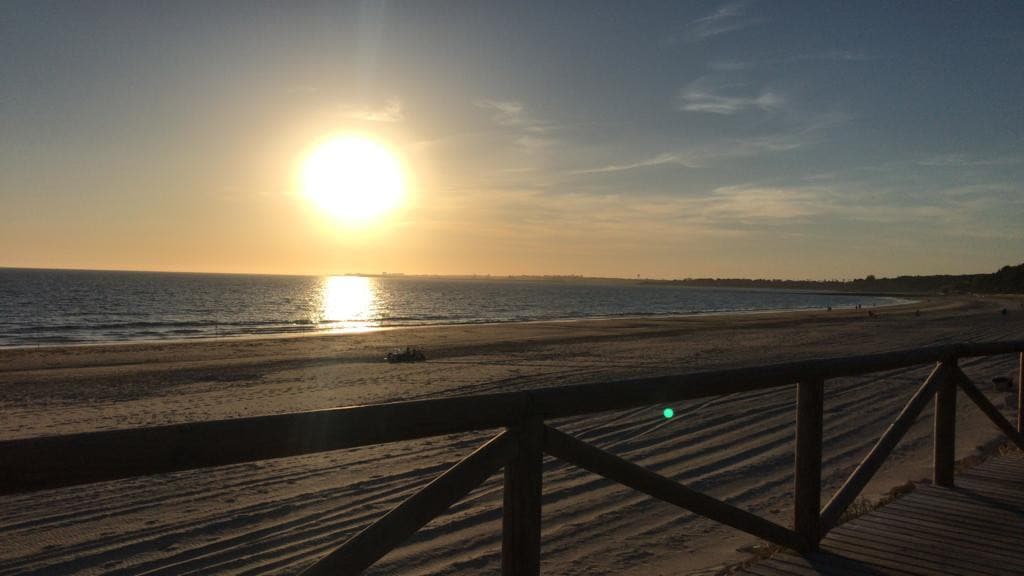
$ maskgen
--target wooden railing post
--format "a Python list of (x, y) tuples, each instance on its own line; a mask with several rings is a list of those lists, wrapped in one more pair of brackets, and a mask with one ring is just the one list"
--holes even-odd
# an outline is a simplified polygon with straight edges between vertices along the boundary
[(1019, 353), (1018, 379), (1017, 377), (1018, 384), (1017, 413), (1017, 431), (1024, 434), (1024, 352)]
[(820, 517), (821, 495), (821, 471), (822, 453), (824, 380), (818, 379), (798, 383), (796, 426), (795, 480), (794, 493), (794, 529), (805, 539), (809, 551), (816, 550), (821, 537)]
[(508, 429), (518, 435), (520, 448), (515, 458), (505, 467), (503, 505), (502, 576), (537, 576), (540, 572), (542, 469), (543, 457), (542, 446), (543, 422), (539, 420), (530, 420)]
[(944, 374), (935, 397), (933, 464), (933, 484), (937, 486), (952, 487), (954, 483), (955, 441), (957, 387), (956, 382), (957, 362), (956, 357), (943, 362), (948, 369)]

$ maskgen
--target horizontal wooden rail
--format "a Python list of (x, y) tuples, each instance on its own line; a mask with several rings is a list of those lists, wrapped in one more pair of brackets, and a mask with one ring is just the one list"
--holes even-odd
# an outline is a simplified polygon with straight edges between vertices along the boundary
[(1024, 352), (1024, 341), (975, 344), (959, 344), (846, 357), (562, 387), (517, 392), (339, 408), (307, 412), (58, 436), (0, 441), (0, 494), (34, 491), (130, 477), (247, 462), (477, 430), (505, 427), (535, 417), (543, 420), (790, 385), (795, 382), (851, 376), (933, 362), (948, 358)]
[(529, 398), (519, 394), (498, 394), (340, 408), (307, 412), (58, 436), (0, 441), (0, 494), (33, 491), (129, 477), (248, 462), (469, 431), (499, 428), (522, 417)]

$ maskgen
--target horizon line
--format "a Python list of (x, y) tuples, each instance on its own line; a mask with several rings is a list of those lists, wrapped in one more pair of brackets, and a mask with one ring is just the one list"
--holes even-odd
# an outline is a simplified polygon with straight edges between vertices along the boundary
[(223, 272), (184, 270), (158, 270), (136, 269), (51, 267), (33, 266), (8, 266), (0, 265), (0, 271), (7, 270), (54, 271), (73, 272), (106, 272), (168, 274), (251, 276), (305, 277), (336, 277), (340, 276), (412, 278), (448, 278), (471, 279), (495, 278), (499, 279), (522, 278), (619, 281), (643, 281), (680, 282), (701, 280), (734, 281), (804, 282), (827, 283), (848, 283), (860, 280), (866, 280), (868, 276), (880, 280), (905, 277), (952, 276), (968, 276), (990, 274), (999, 271), (955, 274), (946, 273), (936, 274), (903, 274), (895, 276), (880, 276), (868, 275), (862, 278), (822, 279), (804, 278), (796, 279), (792, 278), (716, 277), (711, 276), (678, 278), (660, 277), (648, 277), (590, 276), (578, 274), (506, 274), (484, 273), (453, 273), (439, 274), (392, 272), (368, 273), (359, 271), (339, 273), (280, 273), (258, 272)]

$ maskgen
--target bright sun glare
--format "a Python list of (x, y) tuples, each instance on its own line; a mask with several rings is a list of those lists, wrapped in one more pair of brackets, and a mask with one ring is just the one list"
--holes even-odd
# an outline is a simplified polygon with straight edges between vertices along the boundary
[(336, 137), (322, 143), (304, 160), (302, 171), (302, 187), (304, 195), (323, 212), (346, 224), (355, 225), (366, 224), (384, 215), (398, 206), (404, 198), (404, 182), (401, 165), (393, 153), (381, 144), (361, 137)]

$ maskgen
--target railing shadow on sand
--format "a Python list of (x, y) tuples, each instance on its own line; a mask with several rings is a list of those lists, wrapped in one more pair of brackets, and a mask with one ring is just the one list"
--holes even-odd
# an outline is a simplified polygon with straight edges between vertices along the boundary
[[(307, 575), (360, 573), (500, 470), (504, 469), (502, 567), (503, 575), (538, 574), (540, 562), (542, 463), (545, 453), (649, 495), (779, 545), (802, 552), (813, 551), (864, 488), (933, 397), (935, 402), (933, 483), (940, 486), (953, 485), (957, 389), (963, 392), (1016, 446), (1024, 450), (1024, 393), (1018, 376), (1017, 427), (1011, 425), (957, 365), (962, 358), (1019, 353), (1024, 372), (1024, 341), (948, 345), (875, 354), (494, 394), (338, 408), (299, 413), (4, 441), (0, 442), (0, 494), (22, 493), (129, 477), (240, 463), (486, 429), (503, 429), (489, 441), (303, 572)], [(780, 387), (797, 383), (793, 528), (786, 527), (699, 492), (548, 426), (545, 420)], [(934, 363), (934, 369), (830, 501), (820, 511), (824, 389), (828, 380)]]

